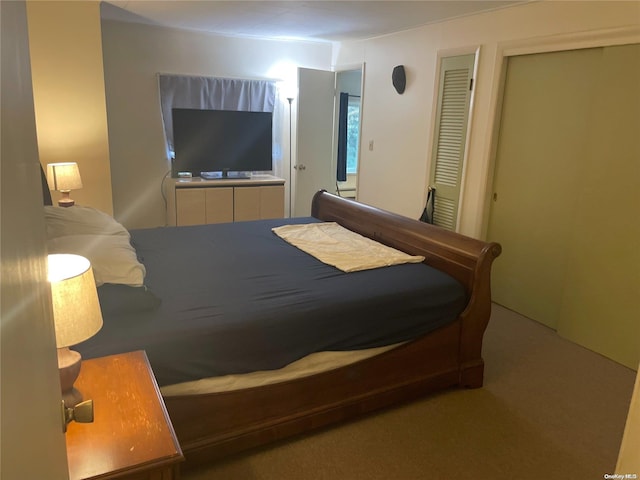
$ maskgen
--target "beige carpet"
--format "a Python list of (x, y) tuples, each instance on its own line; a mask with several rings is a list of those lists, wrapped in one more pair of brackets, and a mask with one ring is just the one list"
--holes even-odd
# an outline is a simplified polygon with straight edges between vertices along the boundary
[(495, 305), (484, 343), (485, 383), (482, 389), (448, 391), (354, 421), (237, 456), (200, 470), (182, 473), (182, 480), (352, 480), (410, 480), (415, 479), (496, 480), (573, 480), (602, 479), (607, 472), (613, 474), (635, 378), (635, 372), (557, 336), (551, 329)]

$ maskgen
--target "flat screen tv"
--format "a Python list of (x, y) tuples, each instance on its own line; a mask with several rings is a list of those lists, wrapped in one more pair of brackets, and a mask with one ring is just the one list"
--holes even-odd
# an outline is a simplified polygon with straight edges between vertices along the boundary
[(172, 167), (172, 177), (179, 177), (178, 172), (188, 172), (193, 176), (235, 178), (248, 172), (272, 170), (272, 113), (239, 111), (186, 109), (174, 108), (172, 112), (175, 157)]

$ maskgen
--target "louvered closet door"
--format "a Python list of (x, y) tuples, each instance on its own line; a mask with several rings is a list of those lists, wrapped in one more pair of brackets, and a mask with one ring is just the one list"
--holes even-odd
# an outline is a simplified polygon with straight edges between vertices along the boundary
[(434, 206), (434, 224), (452, 230), (456, 229), (457, 224), (459, 197), (469, 110), (471, 94), (471, 84), (475, 55), (463, 55), (465, 56), (446, 57), (441, 60), (441, 66), (439, 82), (439, 90), (431, 168), (430, 183), (436, 190)]

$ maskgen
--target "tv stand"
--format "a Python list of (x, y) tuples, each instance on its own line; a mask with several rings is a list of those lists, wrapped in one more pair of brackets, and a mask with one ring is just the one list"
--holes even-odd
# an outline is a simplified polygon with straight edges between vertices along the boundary
[(284, 217), (284, 179), (268, 175), (254, 175), (247, 179), (240, 179), (229, 176), (225, 178), (221, 176), (208, 180), (203, 177), (169, 179), (164, 183), (167, 201), (167, 225), (188, 225), (242, 221)]

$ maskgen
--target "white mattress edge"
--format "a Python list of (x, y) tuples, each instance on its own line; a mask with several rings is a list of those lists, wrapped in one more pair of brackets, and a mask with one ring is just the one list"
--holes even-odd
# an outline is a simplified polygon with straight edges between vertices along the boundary
[(160, 388), (163, 397), (174, 396), (224, 392), (257, 387), (297, 379), (342, 367), (388, 351), (405, 342), (368, 349), (349, 351), (331, 351), (317, 352), (304, 357), (280, 369), (267, 371), (260, 371), (243, 374), (238, 374), (207, 378), (199, 380), (164, 386)]

